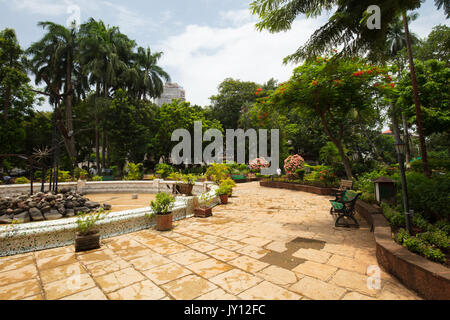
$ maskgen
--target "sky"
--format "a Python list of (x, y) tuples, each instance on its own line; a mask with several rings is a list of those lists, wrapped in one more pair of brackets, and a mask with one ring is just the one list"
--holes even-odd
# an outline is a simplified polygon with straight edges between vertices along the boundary
[[(303, 15), (297, 18), (290, 31), (274, 34), (255, 30), (256, 16), (252, 16), (249, 10), (250, 0), (169, 0), (162, 1), (150, 0), (0, 0), (0, 31), (6, 27), (15, 29), (21, 46), (25, 48), (42, 37), (44, 31), (36, 25), (40, 21), (51, 21), (65, 25), (79, 16), (81, 24), (89, 18), (102, 19), (106, 24), (117, 26), (140, 46), (149, 47), (154, 51), (161, 51), (165, 53), (159, 63), (170, 75), (173, 81), (179, 84), (186, 90), (186, 99), (193, 104), (204, 106), (211, 104), (209, 98), (217, 93), (217, 88), (222, 81), (229, 77), (242, 80), (263, 83), (273, 77), (281, 82), (290, 78), (294, 65), (282, 65), (283, 58), (290, 54), (307, 41), (310, 35), (328, 20), (328, 14), (315, 19), (306, 19)], [(418, 11), (420, 17), (411, 24), (411, 31), (422, 38), (426, 37), (435, 25), (448, 23), (442, 10), (438, 11), (435, 7), (433, 0), (427, 0)], [(50, 108), (47, 104), (39, 108), (45, 110)]]

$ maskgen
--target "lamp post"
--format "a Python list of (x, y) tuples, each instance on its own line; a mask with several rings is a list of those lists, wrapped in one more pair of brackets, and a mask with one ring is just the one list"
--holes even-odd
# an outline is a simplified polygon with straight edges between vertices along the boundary
[(401, 177), (402, 191), (403, 206), (405, 211), (405, 220), (406, 228), (409, 234), (412, 234), (411, 218), (411, 214), (409, 210), (409, 205), (407, 189), (407, 183), (406, 179), (404, 162), (404, 158), (406, 151), (406, 146), (397, 135), (396, 140), (395, 147), (399, 164), (400, 173)]

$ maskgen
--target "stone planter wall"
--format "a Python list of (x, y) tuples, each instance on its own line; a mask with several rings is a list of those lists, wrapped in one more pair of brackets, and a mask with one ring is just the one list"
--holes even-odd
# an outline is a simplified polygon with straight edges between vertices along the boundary
[[(36, 222), (16, 225), (4, 226), (0, 226), (0, 257), (70, 245), (74, 243), (77, 224), (76, 225), (77, 217), (59, 220)], [(103, 239), (134, 232), (150, 228), (156, 225), (156, 217), (149, 218), (147, 215), (152, 212), (150, 207), (111, 213), (103, 220), (97, 223), (101, 238)], [(195, 208), (199, 206), (199, 196), (191, 197), (177, 197), (173, 212), (173, 217), (174, 221), (180, 220), (193, 217)], [(208, 194), (212, 199), (212, 206), (220, 204), (220, 198), (215, 195), (216, 186), (212, 185)], [(202, 185), (196, 185), (198, 191), (202, 194), (209, 183)], [(165, 182), (159, 186), (161, 188), (166, 187)]]
[(423, 257), (413, 253), (395, 242), (392, 238), (391, 227), (381, 211), (362, 201), (358, 201), (356, 208), (359, 214), (365, 218), (373, 227), (376, 244), (376, 254), (378, 263), (390, 273), (400, 280), (404, 285), (413, 290), (426, 299), (437, 300), (450, 300), (450, 269), (440, 264), (430, 261)]
[(260, 185), (264, 187), (279, 188), (285, 189), (294, 190), (322, 195), (330, 195), (334, 192), (332, 188), (325, 188), (299, 184), (284, 182), (276, 181), (272, 181), (268, 180), (270, 181), (262, 181), (261, 180)]

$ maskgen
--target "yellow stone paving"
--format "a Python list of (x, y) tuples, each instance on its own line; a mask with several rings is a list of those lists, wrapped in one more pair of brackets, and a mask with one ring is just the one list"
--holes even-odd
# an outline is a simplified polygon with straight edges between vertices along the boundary
[(301, 192), (260, 187), (258, 183), (240, 184), (236, 189), (228, 205), (214, 208), (212, 217), (205, 219), (193, 218), (176, 222), (174, 231), (161, 233), (152, 229), (103, 240), (101, 249), (76, 254), (72, 246), (0, 258), (0, 300), (39, 300), (43, 299), (90, 300), (174, 300), (209, 300), (258, 299), (266, 300), (335, 299), (353, 300), (370, 299), (420, 299), (417, 295), (406, 288), (386, 272), (380, 270), (381, 280), (378, 287), (369, 287), (369, 266), (377, 266), (373, 236), (364, 220), (358, 217), (362, 228), (349, 230), (334, 228), (334, 220), (329, 214), (329, 198)]

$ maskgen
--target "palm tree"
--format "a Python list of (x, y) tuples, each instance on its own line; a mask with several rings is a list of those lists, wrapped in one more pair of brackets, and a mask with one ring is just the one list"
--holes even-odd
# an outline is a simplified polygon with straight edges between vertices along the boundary
[[(64, 26), (50, 22), (40, 22), (37, 24), (48, 31), (40, 41), (33, 43), (27, 51), (27, 55), (32, 57), (28, 63), (30, 70), (36, 75), (36, 86), (43, 81), (47, 84), (46, 92), (50, 97), (50, 101), (55, 107), (55, 111), (59, 116), (58, 122), (60, 130), (65, 142), (67, 151), (74, 165), (76, 161), (76, 153), (73, 123), (73, 101), (74, 97), (73, 78), (76, 68), (78, 53), (78, 34), (75, 28), (68, 29)], [(60, 116), (60, 100), (64, 98), (65, 114), (65, 126)]]
[(137, 90), (138, 92), (138, 97), (146, 100), (148, 94), (149, 98), (155, 98), (160, 97), (163, 92), (164, 86), (162, 78), (168, 82), (170, 82), (170, 76), (159, 66), (157, 64), (163, 53), (161, 52), (152, 53), (150, 48), (145, 49), (141, 47), (139, 47), (135, 56), (135, 68), (137, 69), (137, 73), (139, 77)]

